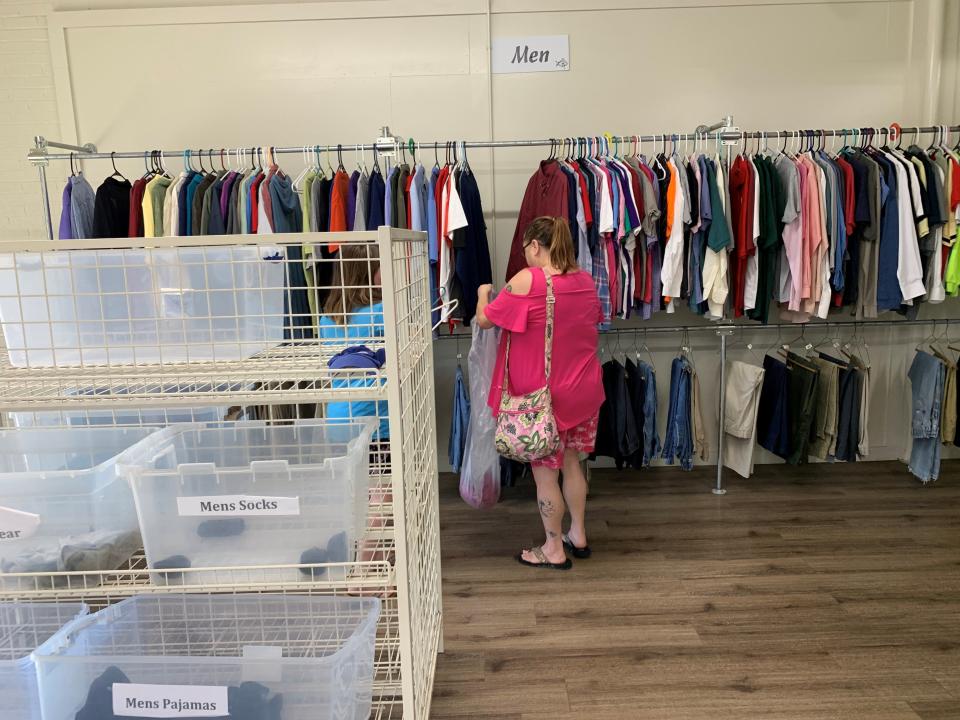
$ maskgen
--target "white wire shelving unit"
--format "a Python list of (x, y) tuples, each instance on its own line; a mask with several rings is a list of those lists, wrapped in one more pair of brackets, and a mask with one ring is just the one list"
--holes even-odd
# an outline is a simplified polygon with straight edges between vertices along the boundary
[[(292, 288), (314, 293), (321, 280), (299, 287), (294, 284), (293, 264), (304, 262), (288, 249), (314, 248), (317, 269), (323, 264), (320, 246), (365, 247), (364, 257), (379, 257), (380, 283), (366, 289), (383, 297), (383, 332), (361, 328), (359, 334), (335, 341), (289, 336), (249, 354), (237, 353), (233, 359), (201, 359), (191, 362), (112, 363), (107, 352), (103, 363), (50, 367), (12, 361), (15, 349), (0, 351), (0, 415), (7, 425), (12, 417), (61, 416), (91, 412), (125, 415), (147, 409), (177, 413), (200, 405), (242, 409), (245, 414), (280, 422), (307, 409), (332, 403), (375, 403), (381, 420), (388, 421), (390, 440), (371, 453), (369, 519), (354, 562), (310, 565), (287, 565), (149, 570), (143, 553), (133, 557), (121, 568), (91, 572), (0, 573), (0, 601), (49, 601), (82, 600), (96, 610), (133, 595), (155, 593), (239, 593), (314, 594), (381, 597), (383, 605), (377, 637), (372, 719), (428, 720), (436, 659), (442, 648), (442, 620), (436, 437), (429, 273), (426, 234), (383, 227), (370, 232), (213, 236), (40, 242), (27, 240), (0, 243), (0, 304), (6, 303), (8, 325), (12, 302), (25, 318), (31, 292), (38, 297), (72, 296), (98, 297), (101, 317), (131, 322), (133, 301), (119, 292), (115, 298), (104, 288), (57, 287), (64, 265), (73, 270), (78, 257), (92, 258), (96, 272), (117, 272), (115, 254), (136, 251), (121, 271), (128, 278), (156, 262), (165, 251), (198, 253), (203, 278), (212, 275), (212, 248), (261, 247), (272, 254), (283, 247), (284, 281), (266, 290), (288, 294)], [(385, 348), (386, 364), (379, 370), (329, 370), (328, 359), (347, 346), (362, 344)], [(20, 287), (14, 267), (40, 266), (44, 293)], [(55, 346), (53, 301), (48, 299), (39, 325), (50, 324), (40, 336)], [(202, 304), (192, 319), (215, 324), (213, 293), (208, 308)], [(315, 333), (318, 308), (311, 306), (309, 324)], [(298, 313), (292, 302), (283, 309), (287, 318)], [(292, 569), (299, 570), (300, 581), (290, 581)], [(101, 327), (95, 338), (110, 337)], [(109, 266), (98, 258), (111, 256)]]

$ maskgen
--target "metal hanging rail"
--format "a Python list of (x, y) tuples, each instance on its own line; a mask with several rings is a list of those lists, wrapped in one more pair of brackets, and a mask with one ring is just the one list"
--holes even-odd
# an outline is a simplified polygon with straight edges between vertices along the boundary
[[(938, 318), (934, 319), (924, 319), (827, 321), (818, 320), (805, 323), (773, 323), (765, 324), (727, 323), (644, 327), (640, 326), (611, 328), (600, 332), (600, 337), (622, 335), (675, 333), (680, 332), (695, 332), (746, 331), (780, 329), (791, 329), (801, 331), (805, 329), (817, 330), (835, 328), (848, 328), (861, 329), (871, 327), (900, 327), (938, 325), (951, 326), (960, 324), (960, 318)], [(434, 339), (441, 340), (457, 340), (470, 339), (471, 334), (463, 331), (447, 334), (441, 334)]]
[[(847, 137), (853, 138), (871, 130), (877, 134), (887, 136), (891, 131), (887, 127), (873, 128), (749, 131), (732, 130), (724, 131), (730, 125), (716, 124), (693, 132), (606, 136), (588, 136), (602, 141), (625, 143), (674, 141), (681, 142), (699, 139), (733, 141), (748, 139)], [(152, 152), (162, 154), (163, 158), (181, 157), (188, 153), (201, 153), (199, 149), (166, 150), (152, 149), (137, 151), (97, 152), (93, 145), (71, 146), (39, 138), (44, 146), (74, 150), (74, 152), (50, 153), (33, 148), (27, 158), (36, 164), (52, 160), (65, 161), (72, 157), (76, 160), (101, 159), (142, 159)], [(548, 147), (563, 141), (564, 137), (517, 140), (439, 141), (421, 141), (397, 138), (402, 143), (412, 142), (417, 150), (440, 148), (454, 142), (460, 147), (483, 149), (530, 147)], [(273, 154), (301, 154), (305, 152), (317, 152), (393, 150), (395, 146), (391, 143), (358, 143), (270, 147)], [(904, 127), (903, 134), (934, 134), (943, 131), (941, 126)], [(248, 154), (254, 149), (267, 146), (243, 146), (230, 148), (203, 148), (202, 153), (243, 151)], [(945, 126), (948, 132), (960, 132), (960, 125)], [(566, 136), (574, 139), (578, 136)]]

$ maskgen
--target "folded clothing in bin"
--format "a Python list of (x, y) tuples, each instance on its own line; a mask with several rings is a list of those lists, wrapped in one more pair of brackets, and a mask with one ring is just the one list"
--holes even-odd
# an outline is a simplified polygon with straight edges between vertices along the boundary
[(81, 603), (0, 603), (0, 717), (4, 720), (41, 720), (40, 705), (37, 687), (36, 671), (31, 654), (63, 628), (88, 612), (87, 606)]
[(132, 494), (128, 485), (117, 473), (117, 465), (138, 443), (156, 432), (156, 428), (53, 428), (0, 430), (0, 570), (4, 573), (52, 573), (66, 571), (116, 570), (142, 546)]
[[(154, 582), (177, 582), (185, 575), (170, 571), (192, 568), (339, 563), (352, 562), (357, 539), (366, 526), (369, 480), (369, 447), (374, 419), (346, 423), (321, 420), (299, 420), (277, 425), (259, 421), (203, 426), (174, 426), (157, 435), (132, 462), (121, 469), (132, 485), (149, 568), (166, 572), (153, 574)], [(270, 577), (295, 581), (330, 577), (325, 568), (292, 569)], [(190, 572), (188, 583), (205, 581), (202, 573)]]
[(233, 720), (315, 720), (319, 718), (368, 719), (371, 710), (374, 645), (381, 604), (377, 598), (242, 594), (137, 596), (70, 625), (37, 652), (37, 674), (45, 720), (104, 720), (129, 717), (123, 708), (181, 709), (180, 717), (229, 717)]

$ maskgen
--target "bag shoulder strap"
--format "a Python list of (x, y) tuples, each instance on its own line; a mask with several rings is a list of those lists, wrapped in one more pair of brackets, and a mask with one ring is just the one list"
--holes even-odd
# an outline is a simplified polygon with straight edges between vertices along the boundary
[(548, 383), (551, 374), (552, 358), (552, 343), (554, 332), (554, 322), (555, 300), (552, 275), (544, 268), (543, 270), (546, 282), (546, 313), (544, 355), (545, 378)]

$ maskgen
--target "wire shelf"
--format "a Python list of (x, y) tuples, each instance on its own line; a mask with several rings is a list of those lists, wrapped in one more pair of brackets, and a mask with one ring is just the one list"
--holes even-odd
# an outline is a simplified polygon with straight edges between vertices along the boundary
[(316, 344), (301, 343), (294, 346), (279, 347), (250, 358), (233, 362), (197, 363), (119, 367), (48, 368), (12, 367), (7, 357), (0, 356), (0, 410), (56, 410), (72, 407), (90, 409), (127, 406), (182, 407), (193, 405), (295, 403), (386, 398), (386, 374), (385, 370), (328, 369), (327, 364), (334, 353)]
[[(377, 232), (304, 234), (269, 237), (235, 236), (0, 243), (0, 317), (6, 349), (0, 351), (0, 413), (13, 413), (17, 423), (62, 426), (108, 423), (140, 425), (164, 423), (168, 417), (286, 420), (325, 416), (331, 402), (348, 408), (348, 416), (371, 404), (385, 436), (371, 448), (367, 529), (357, 543), (356, 562), (309, 565), (296, 564), (150, 570), (142, 552), (116, 571), (0, 574), (0, 600), (83, 601), (95, 611), (132, 595), (181, 593), (376, 596), (384, 601), (375, 650), (373, 720), (428, 719), (442, 621), (429, 265), (425, 234), (381, 227)], [(383, 367), (330, 369), (330, 359), (356, 344), (386, 352)], [(358, 316), (349, 309), (366, 303), (374, 309)]]

